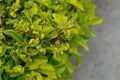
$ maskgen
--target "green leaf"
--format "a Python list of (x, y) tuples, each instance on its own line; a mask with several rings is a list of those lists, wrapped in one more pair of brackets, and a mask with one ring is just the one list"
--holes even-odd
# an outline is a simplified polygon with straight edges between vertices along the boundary
[(64, 64), (65, 64), (67, 68), (70, 73), (73, 73), (74, 69), (74, 67), (69, 60), (68, 55), (64, 54), (62, 56), (62, 60)]
[(76, 55), (73, 55), (73, 57), (76, 61), (76, 66), (79, 67), (81, 62), (81, 58), (80, 60), (81, 57)]
[(15, 18), (17, 16), (16, 11), (18, 11), (18, 9), (22, 6), (18, 3), (20, 3), (20, 0), (16, 0), (16, 2), (11, 6), (10, 11), (10, 15)]
[(69, 44), (67, 43), (63, 43), (62, 42), (61, 47), (60, 49), (64, 51), (67, 51), (69, 48)]
[(86, 51), (89, 51), (89, 48), (86, 42), (81, 40), (82, 41), (78, 41), (78, 44), (83, 47)]
[(7, 49), (5, 46), (0, 46), (0, 57), (2, 57), (5, 53)]
[(32, 17), (35, 13), (36, 15), (38, 11), (38, 7), (36, 3), (33, 3), (32, 5), (32, 9), (31, 7), (30, 12), (30, 13)]
[(9, 76), (5, 74), (3, 74), (3, 80), (9, 80)]
[(50, 7), (48, 8), (52, 7), (52, 3), (51, 5), (52, 1), (50, 0), (40, 0), (42, 1), (38, 0), (37, 1), (41, 3), (47, 7)]
[(33, 75), (34, 80), (43, 80), (43, 78), (41, 74), (37, 72), (33, 71), (31, 73), (32, 77)]
[(39, 38), (35, 38), (37, 39), (30, 39), (29, 43), (28, 43), (30, 47), (34, 47), (38, 45), (40, 41)]
[(43, 46), (39, 45), (36, 47), (38, 52), (40, 52), (40, 54), (46, 54), (46, 49), (44, 48), (41, 47)]
[(21, 18), (24, 22), (29, 23), (31, 24), (30, 20), (25, 16), (24, 16)]
[(8, 76), (12, 77), (16, 77), (24, 73), (24, 69), (21, 65), (17, 65), (14, 67), (13, 68), (11, 71), (12, 73)]
[(41, 20), (41, 18), (36, 20), (32, 23), (36, 26), (39, 26), (39, 24)]
[(48, 80), (53, 80), (57, 78), (56, 73), (53, 71), (43, 70), (39, 70), (40, 73), (43, 74), (47, 75)]
[(26, 54), (19, 54), (18, 56), (22, 61), (27, 62), (29, 59)]
[(42, 64), (38, 67), (42, 70), (53, 71), (54, 71), (54, 67), (52, 65), (48, 64)]
[(90, 29), (89, 30), (88, 28), (87, 33), (93, 36), (94, 37), (96, 37), (96, 34), (94, 30)]
[(31, 70), (37, 69), (39, 66), (41, 64), (39, 59), (35, 59), (31, 62), (27, 63), (26, 67), (27, 67)]
[(67, 69), (66, 68), (65, 66), (61, 66), (57, 68), (57, 72), (60, 74), (65, 73), (63, 72)]
[(4, 8), (4, 6), (1, 2), (0, 4), (0, 10), (1, 12)]
[(83, 11), (84, 10), (83, 5), (80, 1), (76, 0), (67, 0), (68, 2), (77, 8)]
[(63, 24), (67, 23), (67, 17), (63, 14), (57, 14), (56, 13), (52, 14), (53, 17), (55, 22), (59, 25), (63, 25)]
[(27, 8), (31, 8), (34, 3), (33, 1), (27, 1), (29, 2), (25, 2), (24, 7)]
[(8, 24), (14, 24), (20, 21), (17, 19), (8, 19), (10, 20), (5, 23)]
[(13, 30), (5, 30), (4, 33), (5, 34), (10, 37), (19, 42), (19, 43), (23, 43), (24, 41), (23, 37), (17, 32)]
[(77, 28), (72, 28), (70, 29), (69, 29), (72, 34), (74, 34), (78, 35), (79, 32)]
[(61, 51), (56, 48), (52, 51), (54, 51), (53, 56), (54, 59), (60, 62), (61, 62), (62, 58), (61, 57)]
[(2, 67), (0, 67), (0, 80), (4, 80), (2, 78), (2, 74), (4, 70), (4, 68)]
[(52, 39), (56, 37), (57, 35), (58, 37), (58, 33), (56, 31), (52, 31), (50, 35), (51, 40)]
[(90, 25), (95, 25), (99, 24), (103, 22), (103, 19), (101, 18), (96, 18), (94, 19), (93, 19), (87, 23)]
[(44, 59), (34, 59), (30, 62), (26, 64), (26, 68), (27, 67), (31, 70), (33, 70), (39, 68), (40, 65), (43, 64), (47, 63), (48, 59), (46, 58), (42, 58)]
[(16, 73), (20, 72), (21, 73), (25, 72), (24, 71), (23, 67), (20, 65), (15, 65), (17, 66), (13, 67), (14, 72)]
[(21, 79), (26, 80), (43, 80), (43, 78), (41, 74), (36, 71), (31, 71), (29, 72), (25, 73), (27, 74), (23, 74), (23, 75), (18, 77), (17, 80), (23, 80)]
[(10, 14), (12, 17), (16, 17), (17, 16), (15, 12), (13, 11), (12, 10)]
[(5, 37), (2, 32), (1, 30), (0, 33), (0, 40), (3, 39), (5, 39)]
[(83, 55), (82, 54), (80, 51), (78, 51), (77, 47), (70, 47), (69, 51), (71, 54), (79, 56), (79, 57)]

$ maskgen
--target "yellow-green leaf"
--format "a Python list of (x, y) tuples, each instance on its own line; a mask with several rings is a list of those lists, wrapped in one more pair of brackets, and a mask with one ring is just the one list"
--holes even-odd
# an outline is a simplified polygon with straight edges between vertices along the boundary
[(32, 70), (31, 74), (35, 80), (43, 80), (43, 78), (41, 74), (37, 72), (33, 71)]
[(23, 43), (24, 41), (23, 37), (17, 32), (13, 30), (5, 30), (4, 33), (5, 34), (10, 37), (19, 42), (19, 43)]
[(36, 3), (33, 3), (33, 5), (31, 9), (30, 8), (30, 13), (32, 17), (35, 13), (36, 15), (38, 11), (38, 7)]
[(90, 29), (89, 30), (88, 28), (87, 33), (93, 36), (94, 37), (96, 37), (96, 34), (94, 30)]
[(40, 65), (43, 64), (47, 63), (48, 59), (46, 58), (42, 59), (35, 59), (32, 61), (26, 64), (26, 68), (27, 67), (31, 70), (33, 70), (39, 68)]
[(68, 55), (64, 54), (62, 56), (62, 60), (64, 64), (65, 64), (67, 68), (70, 73), (73, 73), (74, 69), (74, 67), (69, 60), (69, 59)]
[(103, 19), (101, 18), (96, 18), (94, 19), (93, 19), (87, 23), (90, 25), (95, 25), (99, 24), (103, 22)]
[(86, 51), (89, 51), (89, 47), (88, 46), (86, 42), (85, 44), (85, 42), (81, 40), (82, 41), (78, 41), (78, 44), (83, 47)]
[(60, 49), (64, 51), (67, 51), (69, 48), (69, 44), (67, 43), (63, 43), (62, 42), (61, 47)]
[(68, 2), (77, 8), (83, 11), (84, 7), (83, 9), (83, 5), (80, 1), (76, 0), (68, 0)]
[(54, 67), (52, 65), (48, 64), (42, 64), (38, 67), (42, 70), (54, 71)]
[(81, 56), (82, 56), (82, 53), (79, 51), (78, 51), (77, 47), (71, 47), (69, 50), (70, 53), (74, 55)]
[(3, 39), (5, 39), (5, 37), (2, 32), (1, 30), (0, 33), (0, 40)]
[(5, 53), (7, 49), (5, 46), (0, 46), (0, 57), (2, 57)]
[(59, 25), (61, 25), (65, 23), (67, 23), (67, 17), (63, 14), (57, 14), (56, 13), (52, 14), (53, 17), (55, 22)]

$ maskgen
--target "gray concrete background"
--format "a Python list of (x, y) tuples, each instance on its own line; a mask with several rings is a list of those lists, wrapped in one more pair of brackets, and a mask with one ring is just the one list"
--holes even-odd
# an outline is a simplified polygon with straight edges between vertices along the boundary
[(98, 16), (103, 16), (104, 20), (103, 24), (96, 27), (93, 29), (96, 31), (97, 35), (97, 37), (93, 39), (94, 38), (90, 39), (89, 44), (90, 48), (90, 52), (87, 52), (83, 51), (82, 62), (81, 66), (77, 69), (73, 75), (73, 80), (120, 80), (120, 0), (92, 0), (96, 3), (97, 7)]

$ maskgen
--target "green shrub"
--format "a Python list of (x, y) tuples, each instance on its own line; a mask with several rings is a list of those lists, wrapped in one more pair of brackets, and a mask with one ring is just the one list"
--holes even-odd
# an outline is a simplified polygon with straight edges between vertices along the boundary
[(97, 17), (96, 14), (96, 6), (90, 1), (92, 0), (0, 0), (0, 80), (62, 80), (66, 79), (71, 80), (71, 74), (73, 73), (75, 65), (73, 66), (68, 58), (73, 57), (76, 61), (76, 63), (77, 67), (80, 63), (80, 60), (81, 52), (77, 50), (78, 45), (82, 46), (85, 50), (89, 51), (89, 49), (87, 43), (88, 40), (90, 35), (94, 36), (95, 38), (95, 33), (89, 26), (98, 24), (102, 22), (102, 19)]

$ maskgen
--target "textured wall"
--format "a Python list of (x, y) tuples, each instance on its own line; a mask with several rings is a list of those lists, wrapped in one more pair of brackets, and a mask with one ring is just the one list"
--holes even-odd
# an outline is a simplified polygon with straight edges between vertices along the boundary
[(82, 63), (80, 67), (81, 68), (76, 69), (75, 73), (73, 75), (73, 80), (120, 80), (120, 0), (92, 0), (96, 3), (97, 7), (97, 11), (99, 16), (103, 16), (104, 20), (103, 24), (96, 27), (93, 29), (96, 31), (97, 35), (97, 37), (93, 39), (92, 37), (90, 41), (89, 40), (90, 52), (87, 52), (83, 51), (84, 53), (82, 57)]

